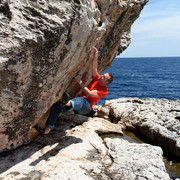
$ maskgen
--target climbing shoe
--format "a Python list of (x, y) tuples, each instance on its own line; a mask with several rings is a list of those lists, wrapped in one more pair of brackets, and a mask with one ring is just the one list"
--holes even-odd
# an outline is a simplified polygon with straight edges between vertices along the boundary
[(60, 105), (61, 107), (65, 106), (68, 102), (70, 98), (70, 96), (66, 91), (63, 95), (61, 100), (57, 102), (61, 104)]
[(42, 128), (36, 125), (35, 128), (40, 134), (44, 135), (45, 129), (46, 128)]

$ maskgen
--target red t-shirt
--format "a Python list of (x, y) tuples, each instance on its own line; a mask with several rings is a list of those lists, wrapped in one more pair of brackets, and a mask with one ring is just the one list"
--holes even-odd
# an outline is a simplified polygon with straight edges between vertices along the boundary
[(92, 77), (92, 81), (88, 84), (87, 88), (91, 91), (92, 90), (97, 90), (98, 98), (94, 97), (86, 96), (83, 92), (76, 97), (84, 97), (89, 103), (90, 101), (90, 109), (92, 109), (92, 106), (102, 98), (106, 96), (108, 92), (107, 87), (108, 86), (100, 86), (99, 76), (100, 77), (99, 73), (98, 72), (97, 75), (94, 77)]

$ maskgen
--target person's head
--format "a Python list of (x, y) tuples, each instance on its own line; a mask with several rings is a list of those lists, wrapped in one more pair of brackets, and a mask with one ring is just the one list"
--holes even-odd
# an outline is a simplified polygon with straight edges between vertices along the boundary
[(112, 83), (113, 79), (113, 77), (111, 73), (106, 73), (102, 75), (101, 75), (99, 79), (101, 87), (102, 86), (106, 86), (108, 84)]

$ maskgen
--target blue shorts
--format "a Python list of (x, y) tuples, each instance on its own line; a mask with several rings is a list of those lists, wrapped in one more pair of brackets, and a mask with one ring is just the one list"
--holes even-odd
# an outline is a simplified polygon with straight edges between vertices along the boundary
[(72, 103), (72, 109), (71, 107), (70, 111), (73, 111), (79, 114), (85, 115), (89, 113), (90, 111), (90, 103), (82, 97), (76, 97), (78, 98), (74, 98), (69, 101)]
[(77, 97), (79, 98), (75, 98), (70, 100), (72, 104), (72, 106), (68, 111), (67, 108), (65, 106), (63, 107), (60, 106), (60, 103), (57, 103), (53, 104), (52, 108), (51, 109), (50, 114), (46, 122), (46, 127), (52, 129), (54, 128), (54, 125), (59, 116), (59, 113), (63, 112), (72, 111), (73, 111), (79, 114), (84, 115), (88, 114), (90, 110), (90, 103), (82, 97)]

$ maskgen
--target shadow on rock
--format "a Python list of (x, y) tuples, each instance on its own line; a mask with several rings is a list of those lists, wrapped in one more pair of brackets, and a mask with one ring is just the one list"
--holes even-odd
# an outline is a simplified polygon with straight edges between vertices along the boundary
[(76, 126), (83, 123), (84, 122), (88, 121), (88, 117), (74, 114), (63, 114), (59, 120), (57, 122), (54, 129), (47, 135), (41, 136), (43, 135), (38, 135), (34, 140), (27, 145), (22, 146), (14, 150), (8, 151), (0, 154), (0, 173), (2, 173), (21, 162), (30, 159), (37, 159), (35, 160), (30, 162), (29, 166), (34, 166), (36, 165), (43, 160), (47, 161), (50, 157), (55, 156), (58, 152), (72, 144), (82, 143), (82, 139), (71, 136), (66, 136), (66, 131), (70, 130)]
[[(52, 148), (50, 147), (49, 146), (50, 150), (41, 156), (39, 156), (36, 160), (29, 164), (31, 166), (36, 166), (39, 162), (43, 160), (47, 161), (50, 157), (55, 156), (59, 153), (60, 150), (65, 148), (72, 144), (81, 143), (82, 143), (82, 140), (79, 138), (74, 137), (70, 136), (66, 137), (62, 138), (63, 139), (56, 143), (55, 141), (55, 144), (49, 145), (53, 147)], [(46, 146), (48, 146), (47, 144)]]

